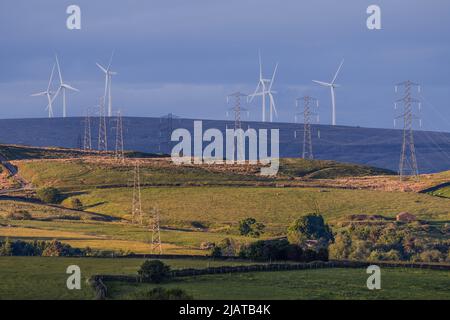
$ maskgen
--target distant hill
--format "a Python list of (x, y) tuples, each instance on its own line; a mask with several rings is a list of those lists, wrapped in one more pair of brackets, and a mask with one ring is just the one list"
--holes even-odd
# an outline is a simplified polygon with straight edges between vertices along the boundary
[[(331, 160), (346, 163), (356, 163), (380, 168), (384, 168), (396, 171), (398, 167), (402, 137), (402, 130), (365, 128), (340, 126), (314, 125), (313, 130), (313, 151), (316, 159)], [(84, 131), (83, 118), (75, 118), (31, 119), (14, 119), (0, 120), (0, 143), (29, 145), (30, 146), (54, 146), (72, 148), (77, 148), (82, 144)], [(193, 120), (189, 119), (180, 119), (124, 117), (124, 136), (126, 149), (149, 153), (169, 153), (171, 148), (169, 129), (186, 128), (192, 132)], [(426, 173), (450, 170), (450, 133), (417, 131), (415, 135), (417, 157), (420, 173)], [(256, 129), (265, 128), (280, 128), (280, 156), (284, 158), (293, 158), (301, 156), (302, 124), (245, 122), (243, 128), (251, 127)], [(234, 124), (230, 121), (203, 120), (204, 130), (210, 128), (217, 128), (224, 131), (226, 127), (232, 128)], [(115, 146), (114, 118), (110, 118), (108, 136), (110, 149)], [(92, 134), (94, 147), (97, 142), (98, 119), (92, 118)]]

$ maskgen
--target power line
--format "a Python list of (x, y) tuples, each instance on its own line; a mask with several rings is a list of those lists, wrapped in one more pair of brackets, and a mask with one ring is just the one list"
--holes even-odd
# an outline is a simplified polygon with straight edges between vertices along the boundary
[(313, 105), (315, 101), (315, 107), (318, 108), (319, 104), (318, 100), (312, 97), (308, 96), (304, 96), (304, 97), (296, 99), (296, 107), (299, 108), (299, 101), (303, 102), (303, 111), (301, 112), (297, 111), (295, 115), (295, 121), (297, 122), (298, 116), (303, 116), (304, 129), (303, 130), (303, 147), (302, 158), (307, 159), (314, 159), (313, 152), (312, 143), (311, 124), (311, 120), (312, 116), (317, 116), (317, 123), (318, 121), (318, 114), (313, 111)]
[(398, 87), (400, 86), (404, 87), (404, 97), (396, 101), (395, 106), (396, 109), (398, 103), (403, 103), (403, 113), (396, 117), (394, 121), (394, 125), (396, 124), (396, 120), (400, 118), (403, 119), (403, 138), (399, 168), (400, 179), (403, 180), (405, 176), (410, 175), (417, 177), (419, 173), (417, 163), (414, 140), (413, 129), (413, 119), (419, 119), (413, 112), (413, 104), (419, 104), (419, 111), (421, 107), (420, 101), (412, 97), (411, 89), (414, 87), (418, 87), (418, 92), (420, 92), (420, 85), (412, 82), (408, 80), (395, 86), (395, 91), (398, 92)]

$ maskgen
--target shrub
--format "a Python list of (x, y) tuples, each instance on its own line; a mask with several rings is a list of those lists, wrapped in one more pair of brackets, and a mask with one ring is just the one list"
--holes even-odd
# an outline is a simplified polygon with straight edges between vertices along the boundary
[(419, 254), (420, 261), (425, 262), (441, 262), (443, 259), (441, 252), (437, 250), (426, 250)]
[(210, 256), (214, 258), (218, 258), (222, 257), (222, 251), (220, 247), (215, 246), (211, 248), (210, 252)]
[(42, 202), (55, 204), (60, 202), (61, 198), (61, 195), (58, 189), (51, 187), (44, 187), (46, 188), (41, 188), (37, 190), (37, 196)]
[(265, 227), (265, 225), (261, 223), (257, 223), (256, 219), (252, 218), (247, 218), (240, 221), (239, 222), (239, 227), (238, 227), (240, 235), (255, 237), (255, 238), (260, 236), (264, 231)]
[(70, 207), (73, 209), (77, 210), (81, 210), (83, 209), (83, 205), (81, 200), (78, 198), (71, 198), (70, 201)]
[(16, 210), (18, 211), (9, 212), (5, 217), (6, 219), (15, 220), (31, 220), (32, 218), (32, 216), (28, 211), (24, 210)]
[(303, 249), (297, 245), (291, 244), (285, 239), (280, 240), (265, 240), (267, 241), (260, 240), (242, 247), (239, 253), (239, 257), (259, 261), (264, 261), (289, 260), (307, 262), (317, 260), (328, 261), (328, 251), (325, 247), (318, 250), (308, 249)]
[(237, 246), (234, 240), (230, 238), (224, 238), (218, 245), (217, 247), (219, 247), (221, 251), (222, 256), (235, 256), (238, 249), (237, 250)]
[(333, 234), (330, 227), (325, 223), (323, 217), (317, 214), (309, 214), (296, 220), (289, 226), (288, 231), (288, 239), (291, 244), (299, 245), (303, 247), (307, 246), (307, 240), (317, 240), (319, 244), (323, 245), (328, 246), (329, 243), (334, 241)]
[(12, 245), (9, 239), (7, 238), (2, 244), (0, 241), (0, 256), (12, 256), (13, 254), (13, 250)]
[(138, 272), (139, 275), (142, 281), (146, 281), (154, 283), (159, 283), (169, 278), (170, 276), (170, 267), (165, 264), (159, 260), (146, 260), (142, 265)]

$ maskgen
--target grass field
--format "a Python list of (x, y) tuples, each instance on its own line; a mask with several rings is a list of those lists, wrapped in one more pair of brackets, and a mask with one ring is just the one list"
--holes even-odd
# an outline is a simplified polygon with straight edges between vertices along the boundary
[[(315, 199), (320, 205), (320, 210), (328, 221), (336, 221), (347, 215), (363, 213), (368, 214), (378, 214), (394, 217), (398, 212), (406, 211), (415, 214), (421, 219), (432, 220), (450, 220), (450, 206), (448, 200), (424, 194), (397, 192), (385, 192), (365, 190), (323, 189), (297, 188), (269, 188), (200, 187), (168, 188), (146, 188), (142, 189), (143, 206), (145, 211), (150, 210), (152, 206), (158, 206), (162, 211), (162, 223), (189, 226), (194, 220), (211, 227), (237, 223), (241, 218), (252, 217), (276, 228), (285, 227), (296, 218), (314, 211), (312, 203)], [(91, 211), (125, 218), (129, 218), (130, 211), (129, 202), (131, 190), (122, 188), (103, 190), (93, 190), (78, 196)]]
[[(140, 259), (77, 258), (11, 257), (0, 257), (0, 300), (7, 299), (93, 299), (94, 293), (85, 281), (94, 274), (116, 274), (131, 275), (135, 274), (144, 260)], [(187, 268), (204, 268), (210, 266), (233, 265), (238, 265), (249, 264), (244, 262), (211, 261), (197, 260), (171, 260), (162, 260), (174, 269)], [(82, 275), (82, 290), (76, 290), (72, 291), (67, 289), (66, 284), (67, 275), (66, 270), (69, 265), (79, 265)]]
[[(247, 273), (241, 274), (217, 275), (208, 275), (178, 279), (162, 286), (166, 288), (181, 288), (196, 299), (234, 299), (238, 300), (253, 299), (297, 300), (302, 299), (310, 300), (323, 299), (450, 299), (450, 272), (409, 269), (382, 269), (381, 280), (383, 289), (374, 291), (368, 290), (366, 286), (367, 276), (365, 269), (324, 269), (278, 272)], [(114, 282), (105, 284), (108, 286), (110, 298), (115, 299), (133, 299), (141, 293), (156, 286), (145, 284), (134, 285)]]
[[(171, 163), (170, 159), (140, 159), (141, 169), (141, 183), (147, 185), (187, 185), (191, 184), (210, 185), (231, 185), (235, 184), (255, 185), (262, 182), (271, 182), (290, 178), (329, 179), (346, 177), (369, 176), (384, 174), (391, 175), (391, 171), (353, 164), (343, 164), (331, 161), (295, 159), (281, 159), (280, 171), (277, 179), (259, 176), (259, 166), (241, 166), (237, 165), (232, 167), (216, 166), (197, 166), (193, 165), (177, 166)], [(101, 186), (108, 186), (127, 185), (133, 177), (134, 161), (129, 161), (125, 164), (121, 164), (106, 158), (91, 157), (91, 158), (18, 161), (13, 162), (19, 167), (20, 174), (26, 179), (38, 187), (51, 185), (66, 190), (77, 190)]]
[[(369, 291), (366, 287), (367, 274), (364, 269), (326, 269), (218, 275), (201, 276), (177, 279), (161, 286), (172, 288), (182, 288), (197, 299), (368, 299), (450, 299), (450, 273), (443, 271), (408, 269), (387, 269), (382, 269), (382, 291)], [(29, 257), (0, 257), (0, 299), (92, 299), (94, 295), (92, 290), (85, 282), (92, 274), (115, 274), (134, 275), (144, 260), (139, 259), (57, 258)], [(110, 299), (128, 299), (155, 286), (148, 284), (133, 285), (114, 282), (107, 284)], [(191, 260), (171, 260), (163, 260), (174, 269), (185, 268), (203, 268), (208, 266), (235, 265), (247, 264), (242, 262)], [(79, 265), (82, 273), (82, 290), (68, 291), (65, 282), (67, 278), (66, 269), (69, 265)]]
[(446, 198), (450, 198), (450, 186), (446, 186), (448, 187), (444, 187), (430, 193), (432, 194), (432, 195), (441, 197)]

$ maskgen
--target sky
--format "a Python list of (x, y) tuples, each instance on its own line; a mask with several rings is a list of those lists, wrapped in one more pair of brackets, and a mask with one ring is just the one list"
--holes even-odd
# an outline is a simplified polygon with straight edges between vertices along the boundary
[[(346, 59), (337, 81), (340, 86), (336, 91), (337, 123), (341, 125), (393, 128), (393, 118), (401, 112), (394, 109), (394, 101), (403, 96), (394, 92), (394, 84), (408, 79), (421, 84), (422, 92), (413, 94), (423, 102), (422, 111), (415, 110), (423, 120), (423, 129), (430, 130), (450, 131), (450, 37), (450, 2), (446, 0), (282, 0), (163, 0), (159, 1), (53, 0), (26, 1), (22, 0), (1, 0), (0, 7), (0, 118), (27, 118), (46, 117), (46, 98), (29, 96), (46, 88), (56, 52), (59, 56), (64, 81), (79, 89), (80, 93), (69, 93), (67, 99), (69, 116), (79, 116), (96, 105), (103, 94), (104, 76), (94, 63), (107, 64), (112, 51), (116, 52), (111, 67), (117, 73), (112, 82), (113, 107), (127, 116), (146, 116), (157, 117), (171, 112), (182, 117), (204, 119), (227, 119), (227, 95), (238, 90), (250, 94), (255, 90), (258, 79), (258, 51), (261, 52), (265, 77), (270, 77), (277, 62), (279, 66), (273, 87), (279, 116), (276, 121), (292, 123), (295, 113), (295, 98), (310, 95), (320, 100), (320, 123), (331, 123), (331, 99), (329, 90), (313, 84), (312, 80), (330, 81), (341, 60)], [(66, 26), (66, 8), (73, 3), (81, 8), (81, 30), (68, 30)], [(368, 5), (380, 5), (382, 30), (369, 30), (366, 25)], [(261, 120), (261, 101), (256, 99), (245, 106), (249, 111), (248, 120)], [(62, 115), (62, 102), (57, 98), (54, 107), (56, 116)]]

